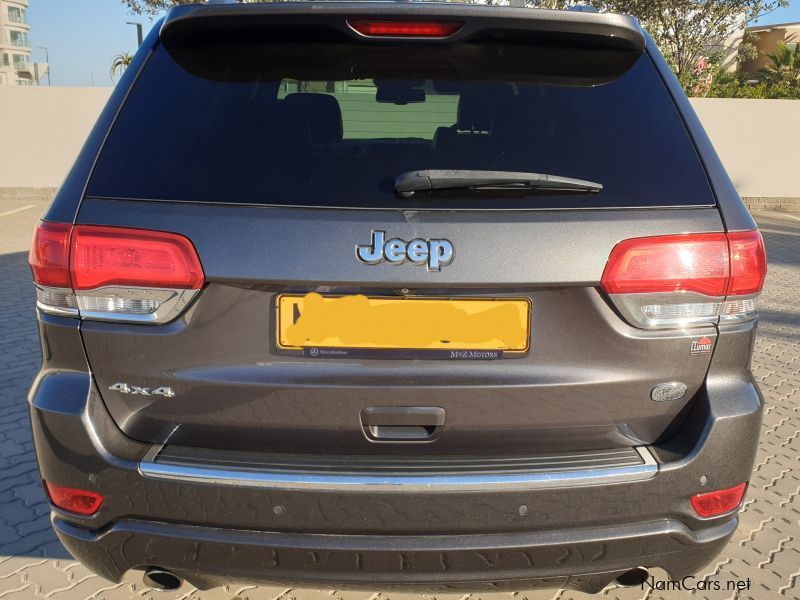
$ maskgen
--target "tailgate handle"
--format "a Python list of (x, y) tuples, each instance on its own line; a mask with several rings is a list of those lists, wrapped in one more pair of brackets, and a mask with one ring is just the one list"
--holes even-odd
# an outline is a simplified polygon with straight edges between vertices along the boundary
[(437, 437), (445, 422), (445, 410), (438, 407), (369, 407), (363, 409), (360, 415), (361, 423), (367, 438), (373, 441), (413, 442), (426, 441), (431, 441)]

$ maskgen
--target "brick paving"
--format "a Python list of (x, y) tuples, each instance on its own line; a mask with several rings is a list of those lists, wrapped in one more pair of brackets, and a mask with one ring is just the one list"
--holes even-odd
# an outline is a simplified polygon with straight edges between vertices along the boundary
[[(175, 593), (155, 593), (141, 584), (141, 573), (133, 573), (116, 585), (94, 575), (69, 557), (50, 529), (48, 506), (42, 491), (33, 452), (25, 398), (40, 357), (26, 254), (32, 227), (45, 205), (40, 200), (20, 199), (0, 202), (0, 313), (5, 316), (0, 322), (0, 600), (37, 599), (65, 600), (143, 598), (214, 600), (236, 598), (283, 600), (432, 600), (435, 596), (391, 592), (319, 590), (277, 587), (232, 586), (201, 593), (186, 585)], [(800, 598), (800, 370), (800, 213), (758, 213), (757, 218), (767, 241), (770, 269), (765, 291), (760, 302), (761, 324), (752, 368), (767, 401), (760, 449), (738, 531), (715, 565), (696, 575), (698, 580), (721, 584), (722, 590), (658, 591), (613, 587), (606, 589), (601, 598), (635, 599), (682, 598), (689, 596), (708, 598)], [(497, 600), (512, 597), (518, 600), (593, 598), (584, 594), (555, 590), (528, 592), (449, 595), (453, 600)], [(750, 588), (736, 592), (725, 589), (726, 580), (745, 581), (750, 578)]]

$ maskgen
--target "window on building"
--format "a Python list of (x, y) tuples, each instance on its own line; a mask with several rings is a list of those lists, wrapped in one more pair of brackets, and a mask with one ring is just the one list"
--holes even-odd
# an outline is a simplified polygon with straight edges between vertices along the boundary
[(10, 66), (10, 62), (8, 53), (3, 53), (2, 56), (2, 62), (0, 63), (2, 67), (6, 67)]
[(13, 65), (16, 70), (26, 70), (29, 68), (29, 64), (28, 57), (24, 55), (18, 54), (13, 54)]
[(31, 76), (27, 74), (18, 74), (18, 78), (17, 81), (18, 85), (29, 86), (35, 85)]
[(25, 12), (22, 8), (16, 7), (8, 7), (8, 18), (9, 22), (14, 23), (25, 23)]
[(15, 30), (10, 30), (10, 42), (12, 46), (21, 46), (25, 47), (29, 46), (27, 33), (23, 31)]
[(798, 42), (789, 42), (785, 44), (787, 45), (786, 46), (789, 51), (793, 52), (797, 49), (798, 45)]

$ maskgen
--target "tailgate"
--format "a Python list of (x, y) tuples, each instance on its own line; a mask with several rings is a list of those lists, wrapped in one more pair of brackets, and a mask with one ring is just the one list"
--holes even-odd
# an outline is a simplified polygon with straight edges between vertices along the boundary
[[(77, 223), (174, 232), (191, 240), (202, 264), (204, 285), (169, 323), (83, 321), (82, 335), (98, 388), (122, 431), (139, 440), (212, 448), (345, 455), (408, 452), (409, 442), (432, 454), (516, 453), (602, 449), (650, 443), (669, 435), (704, 379), (717, 332), (713, 324), (650, 330), (634, 326), (598, 288), (610, 253), (619, 241), (643, 236), (724, 231), (707, 177), (673, 102), (644, 48), (644, 39), (634, 20), (611, 15), (433, 5), (302, 4), (183, 7), (171, 12), (99, 155)], [(400, 174), (422, 170), (532, 173), (602, 184), (591, 189), (490, 185), (396, 193), (394, 181)], [(680, 393), (654, 394), (661, 384)]]
[[(703, 382), (711, 354), (691, 352), (692, 343), (704, 337), (715, 340), (715, 327), (646, 332), (626, 324), (597, 288), (608, 254), (620, 238), (665, 234), (688, 227), (702, 232), (721, 229), (717, 210), (555, 212), (479, 215), (417, 215), (411, 224), (402, 213), (344, 213), (331, 220), (329, 212), (204, 205), (192, 207), (191, 218), (182, 204), (87, 200), (80, 217), (90, 223), (180, 231), (195, 242), (208, 282), (193, 305), (173, 323), (157, 326), (84, 321), (81, 332), (98, 385), (113, 416), (128, 435), (141, 440), (210, 447), (322, 453), (331, 452), (358, 453), (404, 451), (368, 442), (360, 416), (365, 407), (438, 406), (447, 412), (443, 434), (425, 450), (436, 453), (507, 452), (592, 449), (652, 442), (666, 433)], [(279, 298), (311, 293), (327, 296), (360, 295), (371, 297), (526, 299), (530, 302), (530, 351), (497, 359), (463, 356), (318, 356), (279, 348), (276, 314)], [(433, 278), (424, 267), (362, 264), (352, 250), (377, 224), (403, 238), (446, 236), (454, 245), (457, 259)], [(651, 390), (660, 383), (680, 381), (688, 387), (684, 397), (667, 403), (651, 400)], [(168, 386), (174, 397), (137, 395), (108, 389), (121, 382), (153, 390)], [(591, 229), (591, 254), (578, 242)]]

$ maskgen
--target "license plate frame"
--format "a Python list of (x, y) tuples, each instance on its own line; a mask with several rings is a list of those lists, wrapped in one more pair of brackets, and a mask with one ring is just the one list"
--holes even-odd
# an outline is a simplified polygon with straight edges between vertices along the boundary
[[(482, 360), (524, 356), (529, 352), (531, 343), (532, 301), (526, 297), (385, 296), (356, 294), (322, 294), (282, 293), (275, 297), (275, 346), (278, 351), (316, 358), (360, 358), (383, 357)], [(504, 332), (505, 343), (494, 343), (501, 338), (477, 341), (481, 334), (496, 326)], [(302, 335), (288, 328), (298, 324), (305, 310), (307, 317), (311, 309), (316, 310), (314, 322), (308, 321)], [(433, 332), (449, 331), (450, 340), (433, 340)], [(370, 334), (364, 333), (365, 322), (375, 325)], [(465, 324), (471, 324), (470, 333), (457, 331)], [(353, 331), (355, 317), (359, 318), (360, 332)], [(329, 322), (336, 322), (339, 329), (334, 334)], [(387, 320), (394, 324), (402, 322), (404, 326), (386, 325)], [(328, 330), (317, 331), (320, 325)], [(365, 315), (362, 311), (377, 312)]]

